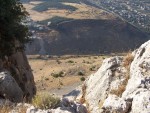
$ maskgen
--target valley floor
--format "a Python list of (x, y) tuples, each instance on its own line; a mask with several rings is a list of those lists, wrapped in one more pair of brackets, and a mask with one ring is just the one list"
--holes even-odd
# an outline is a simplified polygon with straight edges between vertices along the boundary
[(62, 57), (56, 56), (50, 56), (50, 57), (35, 55), (29, 55), (28, 58), (30, 65), (33, 71), (34, 77), (36, 84), (38, 93), (39, 92), (44, 92), (42, 91), (50, 92), (59, 96), (61, 96), (64, 94), (68, 93), (74, 89), (82, 83), (86, 77), (95, 72), (100, 66), (104, 58), (110, 57), (110, 55), (86, 56), (60, 56)]

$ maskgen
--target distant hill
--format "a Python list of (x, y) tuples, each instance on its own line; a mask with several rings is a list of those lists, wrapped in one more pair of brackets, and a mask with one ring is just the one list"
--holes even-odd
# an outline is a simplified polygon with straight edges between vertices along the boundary
[(22, 3), (29, 2), (32, 0), (20, 0)]
[[(115, 52), (125, 52), (136, 48), (143, 43), (149, 39), (147, 34), (112, 14), (105, 11), (97, 7), (92, 5), (85, 0), (43, 0), (34, 1), (24, 4), (30, 14), (32, 20), (37, 24), (37, 23), (49, 29), (43, 30), (38, 30), (34, 32), (34, 38), (32, 44), (28, 44), (26, 54), (46, 54), (54, 55), (77, 54), (103, 54)], [(51, 25), (47, 26), (47, 24), (49, 21)]]
[(125, 22), (120, 19), (116, 18), (117, 19), (109, 20), (75, 20), (62, 23), (59, 24), (52, 30), (41, 35), (41, 39), (34, 39), (34, 40), (31, 45), (27, 45), (27, 54), (39, 54), (37, 53), (44, 54), (58, 55), (71, 54), (99, 54), (117, 52), (123, 52), (135, 49), (136, 48), (148, 39), (148, 36), (144, 33), (133, 26)]

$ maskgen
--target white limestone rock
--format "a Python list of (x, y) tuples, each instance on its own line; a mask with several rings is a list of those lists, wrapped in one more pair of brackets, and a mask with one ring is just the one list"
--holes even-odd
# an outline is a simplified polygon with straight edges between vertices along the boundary
[(86, 89), (86, 93), (85, 98), (89, 105), (89, 109), (91, 109), (91, 113), (98, 113), (100, 110), (99, 103), (105, 100), (108, 96), (111, 90), (118, 88), (121, 83), (122, 85), (122, 83), (125, 78), (126, 72), (127, 72), (125, 68), (123, 67), (122, 66), (122, 57), (113, 57), (104, 60), (102, 65), (101, 67), (95, 74), (91, 75), (89, 79), (85, 81)]
[[(113, 111), (121, 113), (149, 113), (150, 111), (149, 105), (150, 101), (149, 97), (150, 87), (150, 41), (149, 41), (144, 44), (138, 49), (137, 49), (131, 54), (135, 57), (131, 64), (130, 70), (126, 69), (123, 65), (123, 61), (122, 57), (115, 57), (109, 58), (104, 60), (102, 65), (100, 69), (94, 74), (89, 77), (85, 82), (86, 90), (84, 91), (85, 101), (88, 103), (90, 112), (93, 113), (103, 113), (106, 111), (112, 112)], [(119, 97), (115, 96), (112, 96), (111, 91), (114, 90), (114, 91), (119, 88), (119, 86), (123, 84), (124, 82), (125, 80), (127, 84), (125, 84), (125, 90), (122, 90), (122, 95), (119, 95)], [(127, 75), (129, 75), (129, 79), (128, 81)], [(101, 107), (100, 104), (102, 104), (103, 102), (102, 108)], [(131, 108), (131, 111), (128, 109)], [(106, 109), (101, 110), (104, 108)]]
[(149, 41), (145, 43), (140, 47), (140, 48), (136, 50), (135, 57), (132, 63), (131, 62), (130, 75), (130, 81), (129, 79), (128, 84), (124, 93), (123, 92), (123, 97), (127, 99), (134, 96), (135, 95), (131, 95), (135, 93), (134, 92), (140, 88), (144, 88), (145, 90), (145, 88), (150, 90), (150, 41)]
[(32, 106), (28, 108), (26, 112), (27, 113), (52, 113), (48, 110), (44, 110), (38, 109), (33, 106)]
[(120, 113), (127, 113), (130, 106), (130, 103), (127, 102), (121, 98), (117, 97), (119, 96), (113, 95), (109, 95), (107, 99), (105, 101), (102, 108), (107, 110), (107, 113), (109, 111), (111, 113), (115, 112)]
[(138, 94), (136, 95), (134, 96), (136, 97), (134, 97), (132, 102), (131, 113), (150, 113), (150, 91), (146, 90), (146, 91), (136, 93)]

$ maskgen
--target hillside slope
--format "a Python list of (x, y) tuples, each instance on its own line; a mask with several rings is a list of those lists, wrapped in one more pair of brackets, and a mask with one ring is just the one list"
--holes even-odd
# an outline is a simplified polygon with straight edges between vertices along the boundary
[[(27, 45), (27, 54), (48, 54), (53, 55), (76, 54), (99, 54), (115, 52), (125, 52), (134, 49), (140, 45), (144, 42), (148, 40), (148, 36), (144, 33), (133, 26), (113, 15), (103, 10), (85, 3), (81, 2), (78, 0), (75, 3), (69, 0), (66, 1), (62, 0), (58, 0), (56, 1), (50, 1), (44, 2), (40, 1), (36, 2), (33, 2), (29, 4), (25, 4), (25, 6), (31, 15), (31, 20), (32, 18), (34, 22), (38, 21), (38, 24), (44, 28), (42, 30), (38, 29), (34, 34), (34, 39), (32, 43)], [(61, 6), (56, 5), (58, 2)], [(75, 9), (72, 12), (72, 8)], [(51, 25), (47, 25), (48, 22)]]
[(41, 39), (34, 39), (34, 40), (31, 45), (28, 45), (27, 53), (30, 54), (36, 54), (38, 53), (55, 55), (72, 54), (93, 54), (104, 53), (119, 52), (123, 52), (131, 50), (137, 47), (148, 39), (146, 35), (142, 32), (129, 24), (119, 19), (114, 19), (116, 20), (75, 20), (59, 24), (52, 30), (43, 34), (40, 33)]

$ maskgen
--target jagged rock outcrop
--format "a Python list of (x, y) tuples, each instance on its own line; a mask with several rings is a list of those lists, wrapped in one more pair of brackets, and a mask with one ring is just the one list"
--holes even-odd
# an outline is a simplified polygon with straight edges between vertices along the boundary
[(113, 112), (114, 111), (115, 112), (116, 111), (120, 113), (124, 113), (128, 112), (129, 106), (130, 108), (130, 103), (127, 102), (121, 98), (117, 97), (119, 96), (113, 95), (109, 95), (108, 97), (103, 104), (103, 106), (105, 109), (105, 110)]
[(135, 54), (133, 62), (131, 63), (130, 74), (130, 78), (127, 85), (126, 90), (124, 92), (122, 97), (127, 100), (130, 100), (132, 102), (131, 113), (146, 113), (150, 112), (150, 41), (149, 41), (144, 44), (138, 49), (133, 53)]
[[(0, 59), (0, 70), (1, 80), (0, 87), (4, 89), (0, 89), (0, 97), (6, 99), (8, 99), (12, 101), (17, 102), (24, 100), (25, 101), (31, 101), (32, 97), (35, 95), (36, 91), (36, 89), (33, 76), (32, 71), (28, 63), (25, 53), (20, 51), (21, 52), (17, 51), (19, 52), (14, 52), (11, 56), (7, 56), (3, 59)], [(7, 73), (7, 74), (5, 73), (6, 71)]]
[(122, 95), (120, 94), (122, 93), (117, 90), (121, 87), (123, 88), (125, 84), (127, 77), (127, 70), (124, 66), (123, 68), (123, 58), (121, 57), (111, 57), (113, 58), (109, 58), (103, 61), (103, 63), (101, 67), (95, 74), (91, 75), (87, 81), (85, 83), (86, 88), (84, 92), (85, 92), (84, 97), (86, 102), (88, 103), (89, 109), (93, 113), (99, 113), (102, 106), (106, 99), (108, 98), (109, 94), (117, 93), (118, 96)]
[[(84, 100), (84, 102), (87, 106), (88, 110), (92, 113), (107, 113), (105, 112), (111, 113), (115, 112), (120, 113), (149, 113), (150, 109), (150, 99), (149, 101), (150, 95), (150, 41), (149, 41), (144, 44), (138, 49), (133, 52), (128, 58), (119, 57), (115, 57), (109, 58), (104, 60), (102, 65), (100, 69), (94, 74), (89, 77), (85, 82), (82, 89), (82, 93), (81, 100)], [(131, 62), (131, 67), (130, 65)]]

